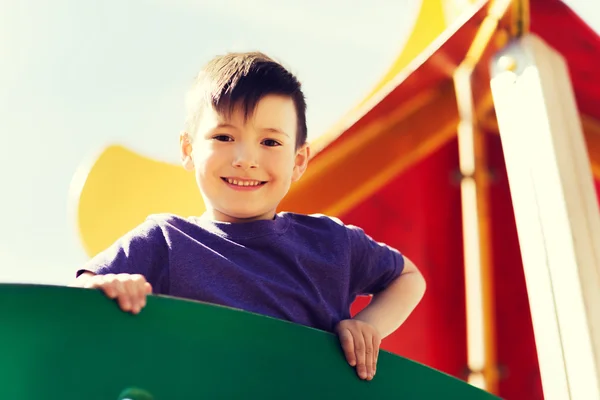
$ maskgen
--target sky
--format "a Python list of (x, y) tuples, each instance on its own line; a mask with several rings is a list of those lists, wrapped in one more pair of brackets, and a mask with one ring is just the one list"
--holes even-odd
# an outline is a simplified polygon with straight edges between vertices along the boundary
[[(184, 119), (183, 101), (186, 90), (201, 66), (215, 55), (231, 51), (260, 50), (281, 61), (302, 81), (308, 104), (309, 139), (322, 134), (363, 97), (386, 71), (402, 48), (418, 10), (420, 0), (375, 0), (350, 3), (342, 0), (309, 0), (297, 1), (265, 0), (105, 0), (101, 1), (61, 0), (0, 0), (0, 222), (0, 282), (69, 283), (77, 267), (86, 261), (69, 209), (69, 188), (77, 167), (107, 145), (119, 143), (149, 157), (176, 163), (178, 155), (178, 134)], [(595, 31), (600, 32), (600, 5), (597, 1), (567, 0)]]

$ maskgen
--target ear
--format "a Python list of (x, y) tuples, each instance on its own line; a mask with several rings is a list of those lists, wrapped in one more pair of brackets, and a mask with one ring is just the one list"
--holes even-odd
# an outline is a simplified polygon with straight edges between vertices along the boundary
[(180, 151), (182, 163), (183, 167), (188, 171), (194, 171), (194, 164), (192, 154), (192, 148), (193, 150), (191, 139), (187, 132), (180, 132)]
[(295, 182), (299, 180), (305, 171), (307, 167), (310, 154), (310, 149), (308, 144), (304, 144), (301, 148), (296, 151), (295, 161), (294, 166), (292, 177), (292, 182)]

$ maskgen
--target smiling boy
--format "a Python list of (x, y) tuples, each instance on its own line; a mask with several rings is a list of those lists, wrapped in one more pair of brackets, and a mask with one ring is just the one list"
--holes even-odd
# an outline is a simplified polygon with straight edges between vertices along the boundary
[[(277, 211), (277, 207), (295, 181), (299, 180), (307, 167), (310, 151), (306, 138), (306, 106), (300, 83), (282, 66), (261, 53), (233, 53), (213, 59), (200, 73), (188, 96), (188, 115), (184, 132), (180, 134), (181, 159), (184, 168), (194, 174), (206, 208), (203, 216), (184, 218), (174, 215), (153, 215), (94, 258), (78, 271), (74, 286), (101, 289), (109, 297), (117, 300), (122, 310), (137, 313), (146, 305), (146, 295), (153, 293), (197, 300), (233, 307), (337, 333), (348, 364), (355, 366), (359, 378), (371, 380), (375, 374), (380, 342), (403, 323), (422, 298), (426, 282), (413, 263), (393, 248), (374, 241), (360, 229), (324, 215), (303, 215)], [(373, 299), (365, 309), (352, 318), (349, 309), (356, 295), (373, 294)]]

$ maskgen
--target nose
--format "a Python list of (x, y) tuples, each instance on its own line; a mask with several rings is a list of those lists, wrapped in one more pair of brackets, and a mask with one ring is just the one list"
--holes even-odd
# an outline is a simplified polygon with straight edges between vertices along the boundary
[(251, 145), (239, 144), (233, 161), (233, 167), (238, 168), (245, 170), (251, 169), (258, 168), (257, 152)]

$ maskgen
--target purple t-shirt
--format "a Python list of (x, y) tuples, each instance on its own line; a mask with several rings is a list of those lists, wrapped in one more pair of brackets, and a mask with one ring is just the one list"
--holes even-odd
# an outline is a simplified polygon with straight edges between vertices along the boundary
[(303, 215), (291, 213), (278, 213), (273, 220), (262, 220), (245, 223), (222, 223), (198, 217), (185, 218), (164, 214), (151, 216), (142, 224), (121, 238), (109, 248), (89, 261), (78, 273), (87, 270), (100, 274), (117, 273), (143, 274), (151, 284), (155, 293), (207, 302), (232, 307), (298, 323), (331, 332), (339, 321), (350, 318), (350, 305), (359, 294), (374, 294), (382, 290), (403, 271), (404, 258), (397, 250), (376, 242), (364, 233), (362, 229), (342, 223), (336, 219), (321, 215)]

